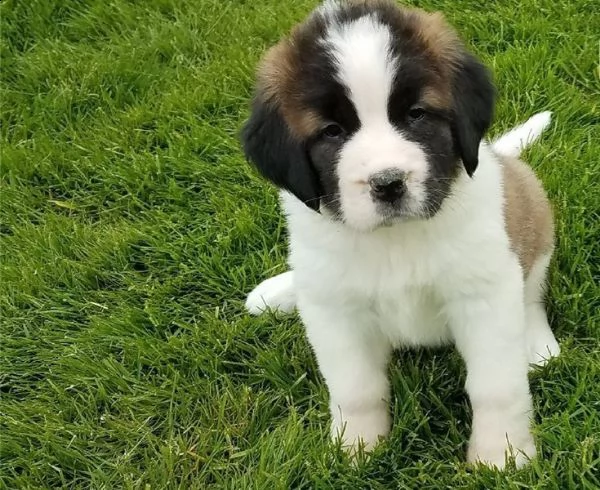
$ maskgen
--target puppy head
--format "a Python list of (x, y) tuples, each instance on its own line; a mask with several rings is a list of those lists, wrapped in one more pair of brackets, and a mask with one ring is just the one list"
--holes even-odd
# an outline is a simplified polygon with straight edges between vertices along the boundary
[(407, 219), (426, 219), (436, 214), (451, 191), (454, 180), (462, 171), (472, 175), (477, 167), (479, 144), (492, 119), (494, 100), (494, 89), (487, 71), (464, 47), (440, 15), (399, 8), (385, 0), (339, 2), (329, 0), (317, 9), (285, 39), (267, 53), (260, 64), (251, 115), (243, 130), (242, 137), (246, 156), (268, 180), (292, 193), (307, 205), (360, 230), (368, 230)]

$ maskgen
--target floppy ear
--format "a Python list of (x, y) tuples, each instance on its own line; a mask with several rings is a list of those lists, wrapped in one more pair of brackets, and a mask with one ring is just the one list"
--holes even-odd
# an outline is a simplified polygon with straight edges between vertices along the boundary
[(493, 116), (496, 92), (489, 72), (485, 66), (469, 53), (465, 53), (460, 62), (454, 79), (453, 92), (454, 105), (453, 124), (453, 135), (465, 168), (469, 176), (473, 176), (478, 164), (478, 151), (480, 142), (491, 124)]
[(317, 175), (312, 167), (304, 144), (292, 135), (277, 108), (256, 98), (254, 99), (250, 118), (245, 125), (242, 131), (242, 144), (247, 159), (252, 162), (263, 176), (279, 187), (288, 190), (308, 206), (317, 212), (319, 208), (320, 187)]

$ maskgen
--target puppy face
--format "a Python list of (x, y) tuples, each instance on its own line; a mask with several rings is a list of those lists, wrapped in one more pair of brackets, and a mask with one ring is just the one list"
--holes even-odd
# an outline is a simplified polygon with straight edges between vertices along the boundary
[(468, 53), (440, 16), (415, 10), (403, 10), (386, 1), (366, 1), (346, 2), (328, 1), (320, 7), (286, 39), (270, 50), (261, 63), (251, 117), (243, 131), (244, 148), (247, 156), (270, 181), (294, 194), (309, 206), (360, 230), (366, 230), (408, 219), (427, 219), (439, 211), (455, 180), (462, 171), (472, 175), (476, 168), (479, 143), (492, 118), (494, 91), (486, 69)]

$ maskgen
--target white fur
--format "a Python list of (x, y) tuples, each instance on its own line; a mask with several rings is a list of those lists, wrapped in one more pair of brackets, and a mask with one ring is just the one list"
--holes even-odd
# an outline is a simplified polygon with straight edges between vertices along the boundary
[(333, 437), (342, 434), (345, 445), (354, 449), (360, 438), (371, 449), (389, 430), (387, 362), (393, 348), (405, 346), (438, 345), (453, 341), (466, 361), (467, 373), (466, 387), (473, 409), (473, 425), (467, 459), (504, 467), (507, 452), (513, 453), (518, 466), (536, 454), (536, 449), (529, 429), (532, 405), (527, 376), (529, 361), (540, 364), (560, 351), (549, 328), (542, 302), (543, 287), (549, 256), (540, 258), (525, 282), (516, 256), (511, 250), (504, 226), (501, 164), (485, 142), (480, 149), (480, 165), (472, 180), (463, 174), (440, 210), (431, 220), (411, 221), (363, 232), (312, 211), (290, 194), (282, 192), (282, 200), (290, 231), (290, 265), (293, 271), (264, 281), (248, 296), (247, 307), (254, 314), (266, 305), (288, 311), (297, 305), (329, 390)]
[(524, 123), (514, 128), (501, 136), (493, 142), (492, 146), (495, 152), (501, 155), (512, 157), (518, 157), (524, 149), (540, 137), (543, 132), (549, 125), (551, 121), (551, 111), (545, 111), (536, 114), (529, 119)]
[(407, 194), (403, 197), (403, 214), (412, 216), (420, 214), (426, 197), (424, 183), (428, 174), (427, 156), (418, 144), (405, 138), (391, 123), (387, 116), (387, 107), (395, 73), (401, 68), (399, 60), (392, 58), (392, 36), (388, 28), (372, 16), (364, 16), (352, 22), (331, 26), (324, 42), (336, 61), (338, 80), (348, 91), (362, 126), (344, 145), (337, 164), (337, 175), (339, 184), (341, 212), (347, 225), (360, 230), (368, 230), (380, 225), (385, 218), (377, 210), (377, 204), (370, 195), (369, 178), (379, 171), (394, 168), (406, 173)]
[(387, 102), (397, 68), (398, 62), (392, 56), (392, 36), (388, 28), (372, 16), (363, 16), (352, 22), (339, 24), (330, 27), (323, 42), (334, 57), (337, 70), (336, 76), (341, 84), (348, 88), (353, 102), (362, 124), (367, 123), (373, 120), (380, 122), (382, 116), (387, 115)]

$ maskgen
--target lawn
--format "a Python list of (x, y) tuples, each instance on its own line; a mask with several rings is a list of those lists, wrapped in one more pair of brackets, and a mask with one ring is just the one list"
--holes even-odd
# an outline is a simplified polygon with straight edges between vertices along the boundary
[(397, 353), (392, 366), (394, 429), (389, 440), (379, 447), (371, 459), (354, 466), (327, 439), (327, 394), (297, 316), (248, 318), (243, 309), (244, 295), (260, 280), (285, 269), (285, 230), (274, 189), (259, 179), (240, 151), (238, 132), (247, 115), (254, 69), (261, 54), (315, 5), (315, 1), (242, 0), (5, 0), (0, 4), (2, 109), (1, 179), (0, 488), (256, 488), (487, 488), (600, 489), (600, 75), (598, 45), (600, 18), (595, 0), (537, 0), (511, 1), (449, 0), (414, 2), (426, 8), (442, 10), (494, 72), (500, 95), (493, 135), (540, 110), (554, 110), (554, 125), (526, 156), (544, 182), (556, 210), (558, 245), (550, 276), (549, 315), (563, 349), (561, 357), (531, 375), (540, 458), (520, 471), (471, 470), (464, 462), (471, 413), (463, 390), (464, 366), (453, 349)]

